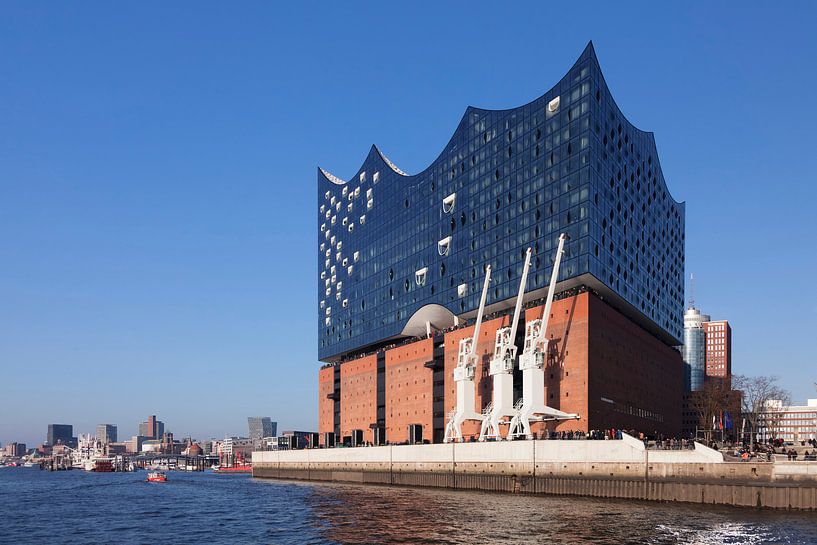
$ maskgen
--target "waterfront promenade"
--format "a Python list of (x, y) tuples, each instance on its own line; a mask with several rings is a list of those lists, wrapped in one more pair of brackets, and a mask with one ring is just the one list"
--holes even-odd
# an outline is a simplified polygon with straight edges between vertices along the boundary
[(557, 440), (416, 445), (253, 452), (253, 476), (263, 478), (348, 482), (496, 491), (530, 494), (550, 494), (696, 503), (782, 509), (817, 510), (817, 462), (725, 462), (721, 453), (696, 443), (694, 450), (649, 450), (638, 440), (625, 434), (622, 440), (596, 441)]

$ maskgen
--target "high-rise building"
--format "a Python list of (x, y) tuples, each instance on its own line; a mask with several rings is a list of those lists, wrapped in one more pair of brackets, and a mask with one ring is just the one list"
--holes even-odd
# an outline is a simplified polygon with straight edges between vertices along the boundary
[(685, 364), (687, 391), (699, 391), (703, 386), (706, 374), (706, 332), (704, 324), (710, 321), (710, 316), (702, 314), (697, 308), (691, 306), (684, 314), (684, 334), (683, 357)]
[(158, 439), (161, 437), (161, 433), (158, 430), (157, 419), (155, 415), (151, 415), (148, 419), (148, 434), (154, 439)]
[(148, 420), (139, 424), (139, 435), (148, 439), (156, 440), (161, 439), (165, 431), (164, 422), (157, 420), (156, 415), (150, 415)]
[[(712, 321), (710, 316), (700, 312), (691, 300), (690, 305), (684, 315), (685, 333), (684, 337), (683, 356), (685, 364), (685, 381), (686, 391), (683, 402), (683, 411), (682, 434), (686, 436), (693, 436), (706, 426), (696, 406), (709, 395), (702, 391), (707, 382), (715, 380), (724, 381), (727, 388), (731, 388), (732, 369), (731, 364), (731, 328), (727, 320)], [(727, 405), (723, 411), (729, 415), (729, 419), (732, 424), (741, 412), (741, 392), (731, 391)], [(733, 428), (730, 433), (737, 433)]]
[(698, 391), (703, 387), (705, 380), (712, 378), (730, 380), (732, 375), (731, 360), (731, 328), (727, 320), (712, 321), (710, 316), (702, 313), (693, 305), (684, 313), (684, 340), (683, 353), (687, 376), (687, 391)]
[(706, 347), (705, 352), (705, 373), (707, 378), (711, 378), (730, 379), (732, 374), (731, 359), (731, 328), (727, 320), (723, 320), (705, 322), (703, 326), (705, 334)]
[(117, 426), (109, 424), (99, 424), (96, 429), (96, 438), (106, 444), (112, 443), (116, 443), (118, 441), (117, 432)]
[(259, 442), (262, 438), (275, 436), (277, 432), (277, 422), (272, 421), (270, 417), (248, 417), (249, 438), (255, 442)]
[(409, 428), (414, 441), (420, 428), (432, 442), (442, 439), (445, 415), (454, 406), (454, 371), (458, 340), (472, 333), (486, 267), (493, 269), (478, 349), (484, 360), (477, 372), (477, 402), (484, 407), (491, 401), (487, 365), (497, 329), (508, 323), (528, 247), (532, 253), (522, 321), (540, 318), (561, 233), (567, 235), (548, 332), (558, 346), (545, 388), (549, 404), (582, 415), (582, 421), (562, 423), (560, 429), (626, 428), (679, 433), (684, 367), (676, 347), (683, 335), (685, 205), (674, 200), (663, 177), (653, 135), (635, 128), (619, 110), (606, 84), (591, 44), (565, 76), (542, 96), (521, 107), (496, 111), (469, 107), (445, 148), (429, 166), (416, 175), (407, 175), (374, 146), (355, 175), (346, 180), (318, 169), (318, 354), (328, 365), (319, 372), (319, 432), (333, 432), (338, 439), (366, 433), (366, 440), (405, 442)]
[(52, 445), (62, 444), (70, 446), (75, 446), (76, 442), (76, 439), (73, 435), (73, 426), (65, 424), (48, 424), (47, 441), (49, 445), (54, 446)]
[(21, 457), (25, 455), (27, 451), (27, 447), (25, 443), (12, 442), (7, 444), (4, 448), (3, 453), (4, 451), (5, 456), (14, 457)]

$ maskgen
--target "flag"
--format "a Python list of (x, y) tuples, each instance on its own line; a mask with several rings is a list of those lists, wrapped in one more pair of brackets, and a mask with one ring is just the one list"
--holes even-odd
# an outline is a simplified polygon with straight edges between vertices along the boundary
[(724, 429), (729, 430), (733, 429), (733, 423), (731, 417), (731, 416), (728, 411), (724, 412)]
[(723, 414), (721, 411), (718, 426), (719, 424), (718, 430), (719, 428), (722, 432), (723, 428), (724, 430)]

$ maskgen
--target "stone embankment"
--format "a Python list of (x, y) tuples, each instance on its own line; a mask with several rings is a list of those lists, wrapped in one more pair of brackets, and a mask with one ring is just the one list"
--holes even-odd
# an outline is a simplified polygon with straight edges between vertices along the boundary
[(622, 440), (595, 441), (581, 440), (554, 440), (369, 447), (258, 452), (253, 453), (253, 477), (267, 478), (433, 487), (518, 493), (568, 495), (803, 510), (817, 510), (817, 462), (724, 462), (720, 453), (697, 443), (695, 450), (647, 450), (639, 440), (625, 435)]

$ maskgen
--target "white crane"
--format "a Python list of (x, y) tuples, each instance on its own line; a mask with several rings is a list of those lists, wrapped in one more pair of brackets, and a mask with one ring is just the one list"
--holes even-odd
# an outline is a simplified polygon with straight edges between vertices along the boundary
[(529, 247), (526, 253), (524, 265), (511, 326), (498, 329), (496, 335), (494, 354), (490, 364), (490, 374), (493, 378), (493, 394), (492, 403), (485, 409), (479, 440), (483, 441), (489, 438), (501, 439), (499, 424), (505, 416), (511, 417), (515, 415), (513, 399), (513, 372), (516, 364), (517, 350), (515, 343), (516, 335), (529, 268), (532, 251)]
[(477, 358), (477, 350), (478, 338), (491, 275), (491, 268), (489, 264), (486, 268), (484, 284), (474, 330), (473, 337), (465, 338), (460, 341), (459, 345), (457, 365), (454, 371), (454, 379), (456, 383), (456, 409), (449, 414), (449, 420), (446, 426), (444, 439), (445, 443), (462, 440), (461, 424), (466, 420), (482, 420), (482, 416), (475, 411), (475, 373)]
[(522, 435), (529, 439), (533, 437), (530, 425), (531, 420), (542, 421), (580, 419), (577, 414), (566, 413), (549, 407), (545, 404), (544, 370), (549, 342), (546, 336), (548, 322), (552, 305), (561, 260), (567, 235), (563, 233), (559, 238), (559, 243), (542, 318), (527, 323), (523, 352), (519, 359), (519, 365), (523, 375), (523, 395), (516, 405), (517, 412), (512, 418), (508, 435), (509, 439)]

